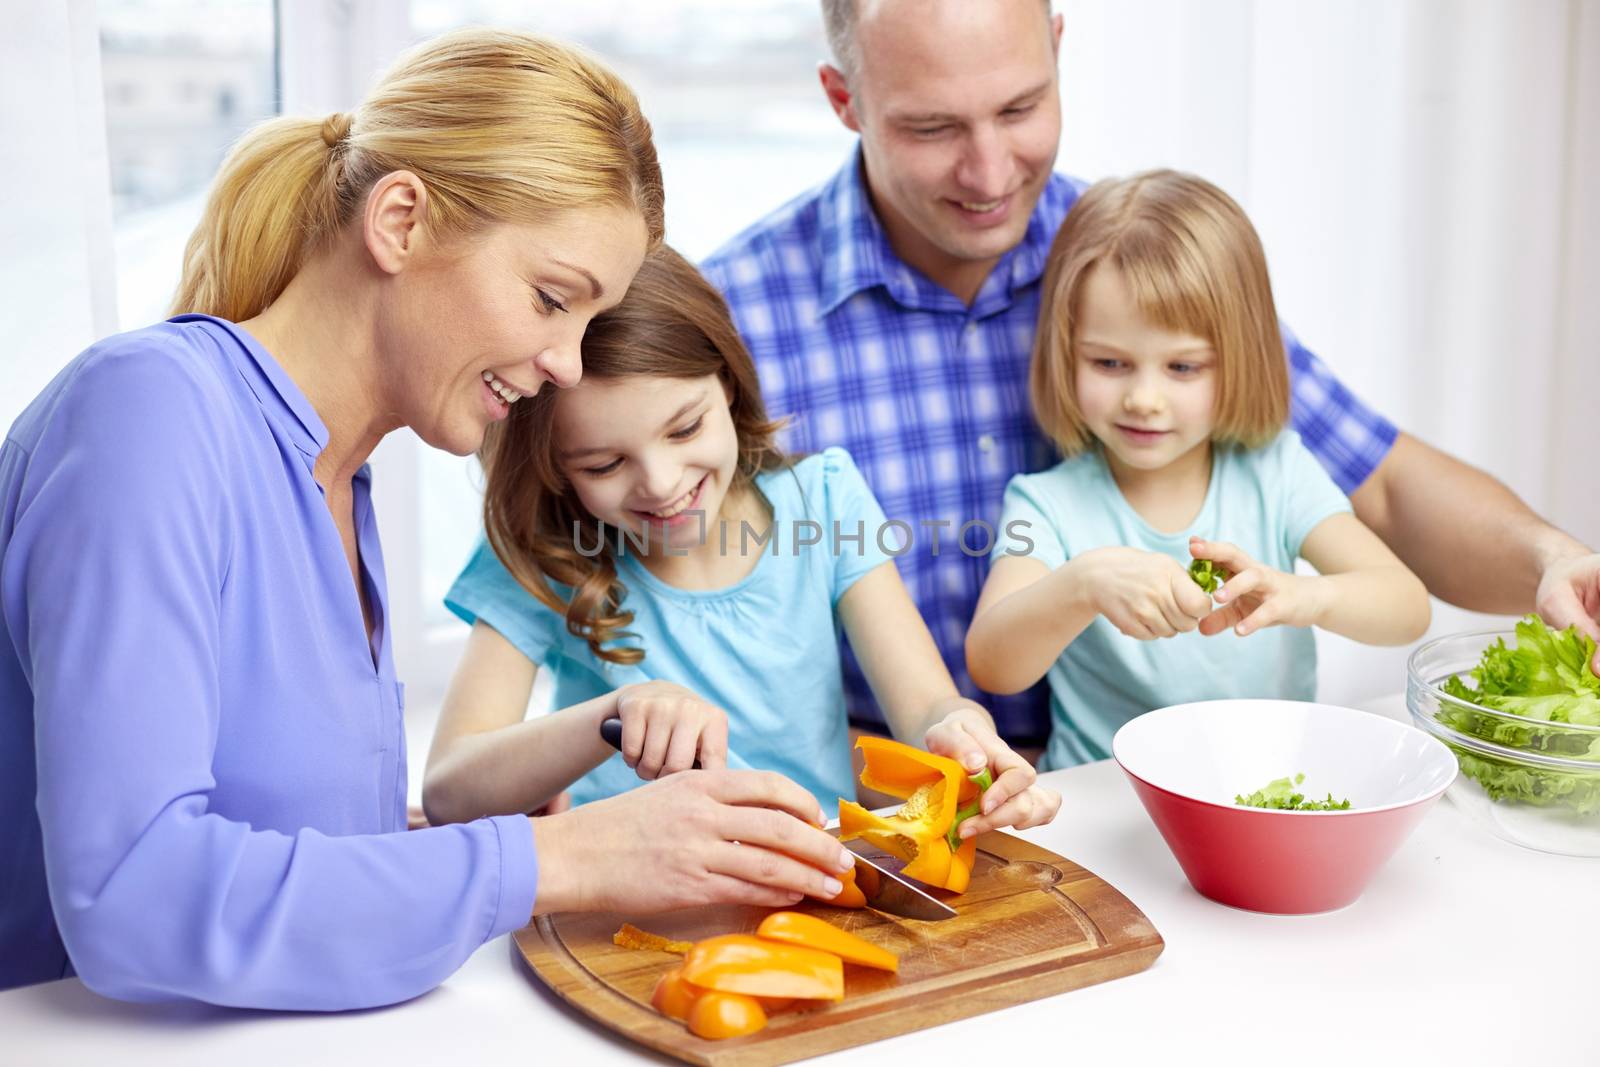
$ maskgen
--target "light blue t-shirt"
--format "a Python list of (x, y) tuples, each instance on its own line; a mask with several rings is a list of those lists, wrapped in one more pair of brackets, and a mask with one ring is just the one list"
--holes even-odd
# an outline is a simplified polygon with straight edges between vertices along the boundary
[[(847, 590), (867, 572), (892, 558), (878, 542), (885, 515), (847, 451), (832, 447), (784, 469), (757, 475), (756, 484), (773, 509), (773, 535), (750, 574), (732, 586), (711, 591), (678, 589), (651, 575), (625, 540), (618, 573), (628, 590), (621, 607), (636, 614), (617, 647), (643, 647), (646, 657), (633, 667), (601, 661), (566, 626), (563, 619), (529, 594), (483, 542), (447, 595), (446, 605), (466, 622), (482, 619), (544, 670), (555, 672), (555, 708), (567, 707), (634, 683), (660, 679), (682, 685), (728, 712), (730, 766), (780, 771), (811, 792), (827, 812), (835, 813), (839, 797), (853, 798), (854, 788), (835, 608)], [(574, 803), (583, 803), (626, 791), (642, 783), (618, 754), (582, 778), (570, 789)], [(728, 528), (729, 552), (736, 552), (739, 529)]]
[[(1000, 531), (991, 559), (1027, 548), (1026, 543), (1005, 533), (1021, 520), (1034, 547), (1027, 554), (1054, 570), (1074, 556), (1099, 547), (1119, 545), (1166, 554), (1188, 567), (1190, 536), (1234, 543), (1262, 564), (1291, 573), (1305, 537), (1326, 517), (1351, 510), (1347, 499), (1293, 431), (1287, 430), (1261, 449), (1215, 445), (1210, 482), (1201, 510), (1189, 528), (1170, 534), (1156, 531), (1126, 501), (1112, 476), (1099, 446), (1041, 472), (1013, 477), (1005, 493)], [(1065, 650), (1048, 672), (1053, 727), (1042, 767), (1051, 770), (1109, 757), (1113, 735), (1122, 724), (1147, 711), (1184, 702), (1232, 697), (1314, 698), (1316, 683), (1316, 656), (1313, 635), (1309, 628), (1272, 627), (1241, 638), (1229, 630), (1207, 638), (1196, 632), (1150, 641), (1127, 637), (1100, 615)]]

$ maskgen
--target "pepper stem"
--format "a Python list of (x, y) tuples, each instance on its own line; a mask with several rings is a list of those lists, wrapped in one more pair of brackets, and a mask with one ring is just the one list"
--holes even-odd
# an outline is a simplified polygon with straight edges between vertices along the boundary
[(977, 796), (967, 805), (958, 809), (956, 816), (947, 833), (946, 839), (952, 854), (961, 848), (961, 839), (959, 835), (959, 826), (967, 819), (977, 815), (981, 808), (982, 794), (994, 783), (989, 768), (985, 768), (976, 774), (969, 776), (969, 780), (978, 785), (979, 791)]

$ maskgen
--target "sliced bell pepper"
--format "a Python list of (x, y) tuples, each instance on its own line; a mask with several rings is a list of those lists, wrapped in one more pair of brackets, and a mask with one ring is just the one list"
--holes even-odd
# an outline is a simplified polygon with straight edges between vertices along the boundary
[(835, 907), (844, 908), (862, 908), (866, 906), (866, 899), (863, 892), (856, 882), (854, 866), (838, 876), (842, 886), (840, 893), (833, 897), (822, 902)]
[(898, 958), (894, 953), (816, 917), (792, 911), (780, 911), (768, 915), (757, 928), (757, 936), (769, 940), (809, 947), (840, 956), (845, 962), (892, 972), (898, 971)]
[(779, 943), (744, 934), (729, 934), (696, 942), (686, 956), (682, 969), (683, 980), (704, 989), (758, 997), (839, 1000), (843, 997), (842, 961), (838, 956), (811, 948)]
[(970, 779), (957, 761), (884, 738), (861, 737), (857, 744), (866, 758), (860, 781), (869, 788), (905, 799), (906, 803), (891, 816), (880, 816), (840, 798), (840, 840), (861, 838), (906, 862), (902, 873), (927, 884), (962, 893), (968, 884), (976, 853), (975, 840), (952, 843), (951, 835), (964, 801), (970, 807), (985, 786), (987, 772)]
[(718, 1040), (748, 1035), (761, 1029), (767, 1024), (767, 1015), (756, 998), (742, 994), (721, 992), (707, 992), (698, 997), (689, 1011), (686, 1022), (691, 1032), (707, 1040)]
[(662, 1014), (678, 1020), (686, 1020), (695, 1000), (704, 992), (683, 979), (683, 970), (680, 965), (662, 975), (654, 989), (651, 1000), (652, 1007)]

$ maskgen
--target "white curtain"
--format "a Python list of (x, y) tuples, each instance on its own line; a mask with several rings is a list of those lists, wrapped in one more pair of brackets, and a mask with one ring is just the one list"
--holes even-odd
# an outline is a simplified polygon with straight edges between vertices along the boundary
[[(1067, 0), (1061, 62), (1065, 127), (1059, 167), (1088, 179), (1167, 165), (1198, 172), (1228, 189), (1249, 211), (1265, 242), (1281, 315), (1359, 394), (1406, 430), (1500, 477), (1539, 511), (1590, 544), (1600, 544), (1600, 502), (1592, 488), (1600, 441), (1592, 394), (1600, 379), (1600, 206), (1600, 2), (1590, 0), (1232, 0), (1202, 4), (1178, 0)], [(1404, 650), (1373, 650), (1331, 638), (1320, 642), (1324, 698), (1355, 701), (1404, 687)], [(1436, 605), (1435, 633), (1494, 621)], [(1493, 558), (1462, 563), (1492, 569)]]
[(0, 37), (0, 225), (0, 322), (5, 330), (0, 348), (0, 429), (6, 428), (70, 357), (99, 337), (116, 331), (115, 275), (112, 250), (110, 188), (99, 58), (98, 28), (93, 0), (59, 0), (55, 3), (10, 5)]

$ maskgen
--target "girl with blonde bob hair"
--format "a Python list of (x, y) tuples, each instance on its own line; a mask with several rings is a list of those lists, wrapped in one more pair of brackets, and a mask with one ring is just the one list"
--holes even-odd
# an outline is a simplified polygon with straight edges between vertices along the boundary
[(724, 771), (680, 775), (596, 808), (535, 820), (516, 813), (408, 833), (402, 691), (393, 662), (390, 611), (365, 459), (388, 432), (408, 426), (429, 444), (467, 455), (516, 408), (580, 378), (579, 340), (592, 317), (617, 303), (662, 230), (662, 183), (649, 127), (631, 90), (600, 64), (569, 48), (526, 34), (471, 29), (419, 44), (349, 113), (273, 120), (244, 135), (225, 161), (186, 254), (171, 321), (101, 341), (71, 361), (13, 425), (0, 456), (0, 829), (10, 891), (0, 902), (0, 987), (72, 975), (110, 997), (306, 1010), (359, 1008), (411, 999), (439, 983), (488, 940), (526, 924), (534, 912), (578, 908), (649, 910), (722, 902), (782, 905), (825, 890), (851, 861), (823, 831), (817, 801), (781, 777)]
[[(1217, 187), (1189, 174), (1155, 171), (1091, 186), (1071, 209), (1053, 244), (1044, 280), (1030, 385), (1036, 419), (1066, 458), (1051, 470), (1014, 477), (1006, 490), (1000, 528), (1021, 534), (999, 545), (966, 642), (968, 665), (977, 684), (994, 692), (1017, 692), (1049, 676), (1053, 727), (1043, 766), (1054, 768), (1109, 757), (1111, 736), (1129, 718), (1161, 706), (1222, 697), (1313, 698), (1316, 680), (1313, 625), (1371, 644), (1404, 644), (1422, 635), (1431, 614), (1424, 586), (1352, 512), (1348, 501), (1290, 428), (1288, 368), (1261, 243), (1241, 208)], [(1318, 575), (1293, 574), (1297, 558), (1311, 563)]]
[[(424, 783), (424, 807), (435, 822), (543, 806), (566, 790), (578, 807), (694, 766), (776, 769), (807, 788), (825, 808), (854, 792), (838, 632), (846, 632), (896, 736), (993, 774), (983, 819), (968, 830), (1035, 825), (1053, 818), (1060, 798), (1034, 784), (1034, 770), (1000, 740), (986, 711), (960, 696), (885, 547), (885, 516), (848, 453), (836, 448), (802, 458), (785, 457), (775, 443), (753, 363), (718, 292), (683, 258), (665, 246), (648, 256), (621, 305), (595, 319), (584, 342), (586, 378), (573, 389), (543, 393), (492, 430), (484, 445), (486, 538), (451, 590), (446, 603), (474, 628), (435, 735)], [(523, 722), (534, 680), (541, 669), (553, 674), (556, 713)], [(600, 740), (601, 724), (620, 719), (620, 753)]]

